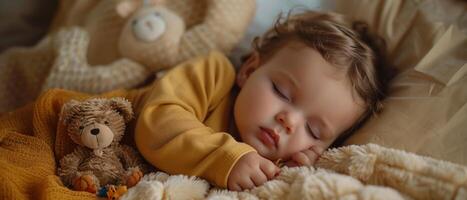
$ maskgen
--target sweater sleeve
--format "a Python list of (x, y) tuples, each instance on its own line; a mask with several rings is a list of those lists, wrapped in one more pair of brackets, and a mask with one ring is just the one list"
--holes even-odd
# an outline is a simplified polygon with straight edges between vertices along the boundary
[(135, 133), (135, 141), (138, 148), (145, 159), (156, 167), (171, 174), (181, 174), (199, 176), (221, 187), (227, 187), (227, 179), (231, 169), (239, 158), (246, 153), (255, 151), (252, 147), (244, 143), (238, 142), (229, 134), (224, 132), (217, 132), (202, 123), (211, 112), (227, 98), (230, 98), (230, 91), (234, 81), (235, 73), (233, 67), (227, 58), (220, 53), (215, 52), (206, 57), (198, 58), (182, 64), (169, 71), (166, 75), (155, 83), (138, 118)]

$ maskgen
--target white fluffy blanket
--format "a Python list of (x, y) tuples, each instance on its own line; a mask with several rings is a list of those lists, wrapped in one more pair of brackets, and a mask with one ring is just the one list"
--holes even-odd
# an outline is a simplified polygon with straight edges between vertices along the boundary
[(208, 182), (199, 178), (180, 175), (168, 175), (162, 172), (148, 174), (134, 187), (129, 190), (121, 199), (254, 199), (397, 199), (467, 199), (467, 167), (398, 150), (386, 148), (373, 144), (359, 146), (355, 145), (327, 150), (318, 161), (316, 167), (297, 167), (291, 168), (283, 167), (279, 176), (259, 187), (241, 192), (234, 192), (210, 186)]

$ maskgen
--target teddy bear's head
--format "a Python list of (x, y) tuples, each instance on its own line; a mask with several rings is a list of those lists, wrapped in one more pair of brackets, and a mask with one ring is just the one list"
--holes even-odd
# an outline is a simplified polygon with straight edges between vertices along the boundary
[(123, 98), (117, 97), (112, 99), (93, 98), (83, 101), (72, 100), (63, 105), (60, 117), (61, 121), (66, 127), (67, 133), (76, 144), (87, 147), (94, 150), (104, 148), (114, 143), (118, 143), (121, 139), (124, 133), (125, 128), (125, 124), (133, 118), (133, 113), (131, 103)]
[[(121, 55), (141, 63), (155, 71), (157, 71), (168, 66), (161, 66), (160, 59), (175, 53), (168, 53), (173, 51), (177, 52), (180, 40), (185, 31), (185, 24), (182, 18), (173, 11), (164, 6), (162, 0), (145, 0), (143, 1), (123, 1), (118, 4), (116, 10), (119, 16), (127, 20), (120, 35), (118, 45)], [(153, 52), (166, 52), (166, 54), (158, 54)]]

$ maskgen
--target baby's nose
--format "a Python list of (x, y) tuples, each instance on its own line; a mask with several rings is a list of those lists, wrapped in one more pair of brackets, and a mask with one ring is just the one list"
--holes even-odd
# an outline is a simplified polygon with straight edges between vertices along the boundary
[(290, 134), (294, 132), (295, 131), (295, 127), (293, 122), (291, 121), (290, 117), (288, 117), (286, 113), (278, 113), (280, 114), (276, 115), (276, 120), (283, 126), (286, 131), (287, 134)]

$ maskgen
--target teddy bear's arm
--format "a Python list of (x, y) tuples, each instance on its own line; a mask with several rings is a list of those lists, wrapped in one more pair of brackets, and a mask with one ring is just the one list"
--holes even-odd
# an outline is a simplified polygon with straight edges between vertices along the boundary
[(132, 148), (126, 145), (120, 145), (118, 150), (114, 151), (117, 152), (118, 152), (117, 155), (120, 159), (122, 162), (124, 169), (128, 170), (129, 168), (133, 168), (137, 167), (140, 169), (144, 171), (144, 169), (147, 167), (144, 167), (143, 162), (139, 154)]
[(42, 88), (43, 91), (52, 88), (56, 87), (75, 90), (83, 92), (96, 93), (100, 93), (119, 88), (131, 88), (143, 83), (151, 76), (151, 72), (141, 65), (128, 59), (123, 58), (115, 61), (109, 65), (91, 66), (87, 60), (87, 53), (89, 42), (89, 37), (86, 31), (77, 27), (61, 29), (55, 36), (53, 42), (55, 50), (57, 55), (49, 74)]
[(201, 24), (187, 30), (183, 35), (181, 39), (178, 53), (176, 63), (200, 55), (204, 55), (215, 49), (228, 54), (240, 40), (245, 32), (251, 20), (254, 15), (256, 6), (255, 1), (247, 0), (240, 0), (236, 1), (226, 0), (208, 0), (209, 7), (206, 14), (205, 21)]
[(86, 154), (82, 149), (81, 147), (77, 147), (74, 152), (71, 153), (63, 157), (60, 161), (60, 167), (58, 170), (58, 174), (66, 185), (72, 185), (73, 179), (77, 176), (81, 175), (81, 174), (78, 169), (79, 166), (82, 162), (86, 156)]
[(87, 191), (93, 193), (95, 193), (100, 186), (98, 178), (94, 175), (92, 171), (80, 171), (79, 168), (80, 164), (85, 160), (83, 159), (89, 156), (86, 150), (81, 147), (77, 147), (74, 152), (67, 155), (63, 157), (60, 161), (60, 167), (58, 170), (58, 174), (66, 186), (78, 191)]
[(125, 175), (122, 180), (128, 187), (131, 187), (135, 185), (140, 181), (143, 176), (143, 174), (147, 172), (148, 171), (148, 167), (146, 166), (142, 160), (140, 155), (132, 148), (128, 146), (124, 145), (119, 146), (115, 148), (119, 148), (113, 152), (117, 152), (117, 155), (121, 161), (125, 170)]

